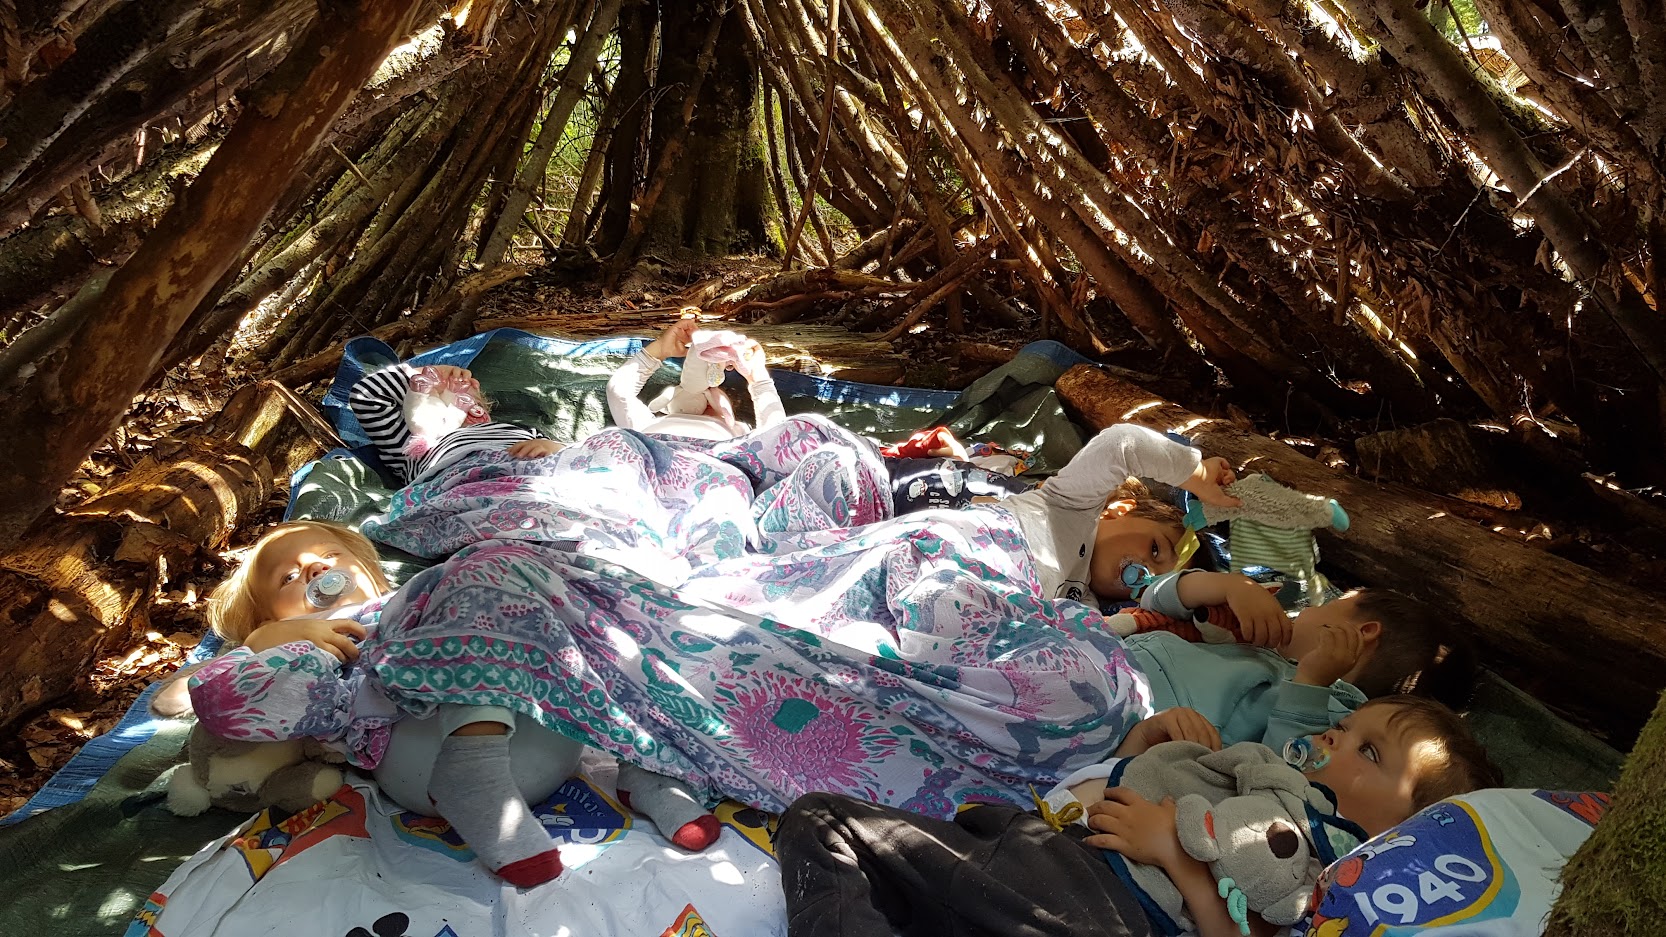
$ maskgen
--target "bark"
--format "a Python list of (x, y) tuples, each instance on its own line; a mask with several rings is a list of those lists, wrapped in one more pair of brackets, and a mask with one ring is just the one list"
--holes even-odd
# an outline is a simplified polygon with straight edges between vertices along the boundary
[(478, 262), (488, 267), (502, 260), (532, 198), (535, 183), (545, 175), (556, 146), (563, 138), (571, 113), (584, 94), (590, 73), (600, 55), (604, 41), (616, 22), (622, 0), (602, 0), (574, 49), (556, 84), (557, 94), (542, 122), (537, 143), (532, 147), (511, 186), (495, 224), (478, 255)]
[(689, 127), (706, 76), (711, 70), (718, 39), (725, 21), (730, 16), (730, 8), (726, 5), (715, 13), (709, 25), (681, 104), (675, 123), (665, 136), (635, 210), (623, 239), (610, 260), (602, 279), (609, 288), (616, 286), (626, 268), (635, 262), (645, 232), (651, 223), (656, 206), (680, 158), (689, 133)]
[[(1274, 291), (1300, 327), (1311, 333), (1311, 343), (1345, 360), (1350, 369), (1367, 375), (1374, 391), (1395, 403), (1400, 413), (1422, 413), (1422, 390), (1404, 364), (1356, 329), (1336, 327), (1330, 315), (1313, 303), (1308, 286), (1291, 272), (1287, 260), (1272, 249), (1267, 239), (1253, 232), (1254, 219), (1233, 205), (1238, 193), (1219, 187), (1198, 185), (1191, 173), (1167, 172), (1178, 215), (1198, 218), (1230, 257)], [(1057, 25), (1041, 18), (1031, 0), (1004, 0), (998, 7), (1032, 29), (1038, 41), (1053, 51), (1061, 67), (1079, 82), (1083, 108), (1096, 120), (1108, 137), (1129, 146), (1137, 156), (1166, 166), (1173, 157), (1173, 142), (1167, 128), (1147, 117), (1137, 103), (1107, 73), (1066, 40)], [(1169, 247), (1170, 236), (1134, 205), (1115, 182), (1068, 147), (1052, 147), (1065, 156), (1067, 171), (1086, 198), (1071, 205), (1083, 222), (1092, 227), (1096, 222), (1094, 208), (1131, 236), (1140, 248), (1198, 295), (1206, 298), (1243, 331), (1254, 334), (1270, 331), (1263, 317), (1243, 315), (1219, 288), (1218, 278), (1200, 274), (1195, 262)], [(1285, 334), (1285, 344), (1297, 346), (1296, 335)], [(995, 107), (988, 94), (978, 89), (979, 98)], [(971, 78), (976, 69), (962, 69)]]
[(124, 74), (179, 30), (197, 31), (194, 21), (204, 13), (202, 5), (194, 0), (167, 0), (161, 3), (127, 3), (100, 21), (77, 45), (76, 52), (44, 79), (27, 85), (10, 104), (4, 117), (0, 117), (0, 138), (6, 141), (0, 149), (0, 189), (9, 189), (29, 165), (93, 103)]
[(40, 526), (14, 550), (0, 558), (0, 731), (72, 690), (98, 658), (124, 650), (148, 629), (148, 601), (172, 578), (227, 544), (232, 533), (265, 503), (273, 487), (333, 442), (333, 434), (307, 403), (274, 384), (245, 386), (215, 418), (163, 441), (122, 479), (91, 500)]
[(397, 120), (380, 148), (391, 149), (391, 154), (378, 152), (357, 172), (343, 173), (336, 186), (298, 219), (290, 219), (290, 230), (273, 235), (246, 266), (234, 266), (226, 279), (205, 296), (163, 359), (164, 369), (196, 357), (237, 328), (240, 322), (264, 300), (324, 256), (348, 244), (365, 229), (367, 219), (377, 210), (405, 204), (410, 199), (410, 182), (418, 178), (437, 147), (455, 126), (461, 109), (453, 95), (434, 107), (412, 108), (410, 127)]
[(1666, 650), (1653, 635), (1655, 621), (1666, 620), (1666, 602), (1558, 557), (1520, 544), (1454, 516), (1450, 502), (1393, 484), (1376, 485), (1339, 473), (1277, 441), (1252, 433), (1229, 421), (1207, 419), (1086, 365), (1062, 375), (1057, 384), (1061, 398), (1095, 428), (1126, 420), (1160, 430), (1184, 432), (1204, 452), (1225, 457), (1240, 471), (1261, 471), (1298, 490), (1334, 497), (1347, 508), (1354, 522), (1347, 533), (1319, 538), (1326, 562), (1353, 581), (1402, 591), (1450, 611), (1458, 623), (1463, 621), (1500, 672), (1552, 706), (1625, 748), (1645, 721), (1666, 679)]
[(824, 103), (822, 111), (816, 152), (808, 171), (809, 189), (786, 239), (783, 262), (784, 268), (792, 268), (799, 240), (815, 195), (831, 136), (832, 123), (835, 109), (836, 89), (833, 80), (837, 62), (840, 0), (828, 0), (828, 35), (823, 82)]
[[(510, 264), (501, 264), (465, 276), (444, 295), (413, 315), (373, 330), (368, 334), (394, 346), (421, 334), (462, 311), (477, 309), (486, 292), (497, 286), (527, 275), (530, 269)], [(285, 385), (300, 386), (317, 380), (329, 374), (340, 360), (344, 347), (338, 345), (270, 374), (269, 380)]]
[[(173, 116), (189, 127), (225, 104), (231, 94), (263, 79), (281, 60), (288, 46), (266, 40), (283, 32), (293, 36), (305, 30), (313, 15), (313, 5), (303, 0), (279, 0), (270, 5), (242, 1), (229, 7), (223, 17), (197, 21), (196, 28), (180, 31), (122, 75), (119, 85), (88, 101), (79, 116), (21, 169), (10, 187), (0, 187), (0, 233), (15, 231), (77, 176), (132, 158), (134, 134)], [(6, 110), (28, 121), (16, 101)], [(122, 6), (147, 7), (142, 3)]]
[(1281, 106), (1310, 112), (1317, 141), (1345, 170), (1348, 178), (1367, 196), (1394, 203), (1408, 203), (1414, 198), (1409, 186), (1378, 166), (1326, 105), (1325, 97), (1306, 77), (1286, 52), (1209, 0), (1171, 0), (1163, 9), (1192, 34), (1203, 38), (1220, 56), (1250, 67)]
[(180, 146), (152, 166), (101, 191), (103, 230), (95, 230), (82, 216), (56, 215), (0, 241), (0, 315), (36, 308), (54, 298), (71, 296), (97, 268), (119, 266), (134, 252), (157, 217), (172, 204), (176, 190), (197, 174), (218, 145), (218, 138), (209, 138), (193, 146)]
[(1536, 20), (1531, 7), (1502, 0), (1475, 0), (1477, 10), (1484, 18), (1510, 58), (1538, 87), (1548, 103), (1571, 126), (1579, 130), (1635, 175), (1637, 181), (1646, 187), (1657, 186), (1661, 183), (1660, 169), (1652, 161), (1636, 129), (1597, 91), (1587, 84), (1570, 76), (1554, 54), (1561, 41), (1560, 28), (1553, 33)]
[(605, 102), (598, 118), (595, 134), (592, 140), (569, 211), (567, 222), (563, 229), (561, 243), (567, 246), (576, 246), (583, 243), (590, 233), (590, 221), (595, 217), (594, 204), (601, 180), (614, 130), (619, 118), (620, 100), (618, 95), (611, 91), (605, 95)]
[(0, 550), (18, 543), (25, 528), (50, 507), (61, 485), (94, 447), (115, 428), (136, 391), (149, 380), (164, 350), (203, 296), (239, 256), (288, 180), (398, 37), (405, 35), (419, 0), (364, 0), (329, 8), (260, 90), (194, 185), (185, 191), (149, 239), (103, 290), (95, 307), (51, 353), (28, 362), (7, 361), (0, 375), (13, 402), (0, 417), (0, 432), (21, 454), (0, 469), (0, 483), (10, 496), (0, 511)]
[(1411, 0), (1348, 0), (1348, 5), (1364, 22), (1366, 13), (1381, 23), (1383, 47), (1417, 73), (1428, 94), (1442, 102), (1491, 168), (1499, 175), (1580, 280), (1589, 284), (1599, 307), (1610, 317), (1659, 379), (1666, 378), (1666, 328), (1631, 289), (1610, 287), (1604, 273), (1609, 261), (1600, 239), (1565, 196), (1558, 182), (1547, 178), (1548, 171), (1506, 119), (1492, 97)]
[(649, 77), (651, 69), (653, 18), (646, 3), (634, 2), (621, 10), (618, 28), (621, 70), (613, 92), (622, 103), (622, 113), (614, 133), (609, 141), (596, 240), (597, 250), (605, 254), (615, 250), (622, 242), (629, 228), (641, 150), (651, 105)]
[(1545, 924), (1544, 937), (1605, 937), (1609, 935), (1653, 933), (1666, 916), (1666, 861), (1660, 853), (1666, 827), (1666, 801), (1662, 797), (1660, 780), (1666, 771), (1666, 698), (1664, 694), (1626, 761), (1611, 804), (1593, 833), (1562, 870), (1562, 890)]

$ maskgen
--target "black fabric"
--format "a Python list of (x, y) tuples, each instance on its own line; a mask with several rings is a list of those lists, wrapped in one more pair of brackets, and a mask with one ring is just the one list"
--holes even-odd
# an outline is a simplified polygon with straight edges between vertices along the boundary
[(1010, 807), (978, 806), (963, 810), (951, 821), (942, 821), (839, 795), (814, 793), (797, 800), (782, 818), (775, 841), (787, 904), (789, 937), (940, 937), (1151, 937), (1150, 919), (1096, 850), (1080, 844), (1077, 831), (1058, 833), (1034, 815)]
[(930, 508), (961, 508), (971, 503), (974, 496), (1003, 498), (1033, 488), (1029, 482), (984, 469), (972, 463), (943, 457), (915, 458), (887, 458), (885, 462), (890, 475), (895, 513), (899, 515)]

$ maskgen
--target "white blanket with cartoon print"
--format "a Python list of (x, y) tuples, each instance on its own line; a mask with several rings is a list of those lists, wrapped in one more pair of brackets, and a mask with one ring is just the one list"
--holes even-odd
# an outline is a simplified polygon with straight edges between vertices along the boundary
[(399, 811), (368, 782), (355, 779), (330, 800), (276, 824), (266, 812), (192, 856), (157, 890), (128, 931), (128, 937), (248, 937), (299, 933), (312, 937), (487, 937), (506, 933), (602, 937), (767, 937), (785, 934), (785, 908), (764, 814), (730, 802), (717, 808), (725, 827), (718, 842), (701, 854), (689, 854), (673, 846), (613, 798), (613, 760), (588, 752), (581, 772), (535, 811), (561, 847), (565, 870), (556, 880), (526, 891), (507, 886), (483, 868), (443, 821)]

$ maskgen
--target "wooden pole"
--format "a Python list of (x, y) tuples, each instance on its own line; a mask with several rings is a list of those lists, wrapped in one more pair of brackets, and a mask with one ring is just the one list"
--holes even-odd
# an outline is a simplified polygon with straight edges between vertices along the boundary
[(492, 230), (485, 241), (476, 262), (483, 266), (495, 265), (506, 256), (511, 239), (519, 227), (531, 200), (535, 183), (546, 174), (551, 157), (563, 137), (570, 117), (579, 100), (583, 98), (590, 73), (617, 19), (622, 0), (602, 0), (574, 49), (558, 81), (555, 101), (544, 116), (537, 141), (523, 162)]
[(274, 74), (254, 93), (228, 137), (195, 182), (179, 198), (151, 236), (54, 345), (32, 359), (0, 358), (0, 394), (10, 401), (0, 412), (0, 433), (12, 455), (0, 467), (0, 489), (8, 493), (0, 512), (0, 550), (18, 543), (26, 527), (47, 510), (78, 465), (119, 424), (134, 395), (149, 380), (168, 344), (206, 293), (237, 260), (290, 179), (398, 38), (406, 33), (420, 0), (336, 0), (320, 4), (319, 19)]

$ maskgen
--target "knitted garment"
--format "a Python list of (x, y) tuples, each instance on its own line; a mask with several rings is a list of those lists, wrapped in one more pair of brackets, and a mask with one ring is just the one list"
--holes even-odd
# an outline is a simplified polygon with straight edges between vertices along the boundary
[(1334, 499), (1308, 494), (1283, 486), (1263, 473), (1241, 479), (1224, 489), (1244, 503), (1239, 507), (1206, 506), (1194, 499), (1189, 518), (1195, 520), (1200, 512), (1204, 524), (1229, 521), (1229, 549), (1233, 566), (1238, 569), (1260, 566), (1279, 571), (1299, 588), (1294, 599), (1297, 605), (1322, 604), (1328, 592), (1328, 583), (1318, 571), (1319, 551), (1312, 530), (1328, 526), (1344, 532), (1350, 524), (1347, 514)]

